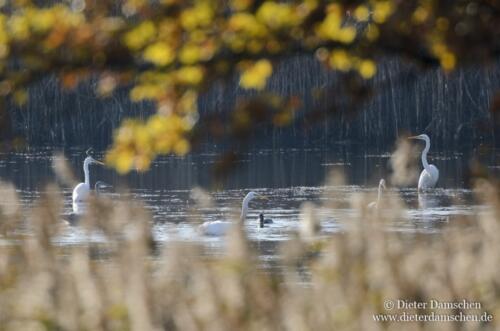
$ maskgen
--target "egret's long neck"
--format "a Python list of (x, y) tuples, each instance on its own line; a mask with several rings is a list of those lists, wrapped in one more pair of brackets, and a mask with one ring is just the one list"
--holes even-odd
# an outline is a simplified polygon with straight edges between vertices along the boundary
[(89, 168), (89, 164), (86, 162), (84, 162), (84, 167), (83, 165), (84, 172), (84, 176), (85, 184), (89, 185), (90, 187), (90, 181)]
[(241, 221), (245, 221), (246, 219), (248, 208), (248, 204), (249, 206), (250, 199), (245, 198), (243, 201), (242, 206), (241, 214), (240, 219)]
[(429, 171), (429, 165), (427, 159), (427, 154), (430, 148), (430, 141), (426, 140), (425, 141), (426, 145), (423, 151), (421, 156), (422, 160), (423, 168)]

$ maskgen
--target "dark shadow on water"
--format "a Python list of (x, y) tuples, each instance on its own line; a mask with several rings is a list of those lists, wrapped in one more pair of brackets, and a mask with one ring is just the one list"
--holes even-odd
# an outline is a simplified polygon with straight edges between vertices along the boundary
[[(234, 170), (229, 173), (224, 184), (224, 189), (281, 188), (299, 186), (322, 186), (326, 176), (333, 169), (343, 169), (348, 184), (363, 186), (376, 185), (380, 178), (388, 178), (390, 172), (389, 165), (390, 152), (374, 153), (356, 145), (338, 146), (331, 150), (292, 149), (288, 150), (260, 150), (242, 155)], [(195, 186), (201, 186), (213, 190), (213, 166), (219, 156), (213, 152), (204, 154), (192, 154), (182, 158), (173, 156), (158, 158), (152, 165), (151, 169), (144, 173), (131, 172), (128, 176), (120, 176), (111, 169), (95, 166), (91, 166), (91, 186), (99, 179), (117, 188), (126, 187), (131, 190), (188, 190)], [(54, 180), (54, 176), (51, 165), (53, 151), (49, 149), (40, 149), (22, 153), (0, 154), (0, 179), (12, 182), (22, 191), (41, 191), (45, 184)], [(470, 154), (446, 153), (434, 152), (429, 155), (431, 161), (439, 167), (441, 176), (437, 185), (442, 188), (464, 188)], [(85, 155), (83, 150), (69, 150), (66, 154), (78, 179), (83, 180), (82, 163)], [(485, 166), (496, 166), (486, 162)], [(103, 157), (102, 152), (96, 156)]]

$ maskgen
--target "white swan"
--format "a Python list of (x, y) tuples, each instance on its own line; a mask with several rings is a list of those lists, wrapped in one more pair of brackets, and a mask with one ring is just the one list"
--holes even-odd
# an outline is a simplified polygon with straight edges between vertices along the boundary
[(95, 160), (92, 156), (88, 155), (85, 159), (83, 164), (84, 174), (84, 182), (77, 185), (74, 189), (72, 195), (72, 199), (74, 203), (79, 203), (83, 202), (87, 199), (90, 192), (90, 183), (89, 164), (98, 164), (105, 165), (102, 162)]
[(430, 138), (426, 134), (422, 134), (417, 136), (409, 137), (409, 139), (415, 139), (424, 140), (426, 144), (421, 156), (422, 162), (424, 168), (420, 175), (418, 183), (418, 190), (419, 192), (430, 188), (434, 188), (438, 180), (439, 176), (439, 171), (436, 166), (432, 165), (433, 164), (428, 164), (427, 158), (427, 154), (430, 148)]
[(379, 183), (378, 190), (378, 195), (377, 200), (372, 202), (368, 204), (368, 208), (371, 209), (378, 209), (382, 195), (383, 190), (387, 189), (386, 188), (385, 180), (383, 179), (381, 179)]
[[(233, 224), (232, 222), (226, 221), (207, 221), (200, 225), (199, 229), (202, 234), (212, 236), (220, 236), (225, 235)], [(252, 191), (247, 194), (243, 200), (242, 204), (242, 208), (240, 217), (240, 221), (244, 222), (246, 218), (249, 205), (250, 201), (260, 196), (256, 193)]]

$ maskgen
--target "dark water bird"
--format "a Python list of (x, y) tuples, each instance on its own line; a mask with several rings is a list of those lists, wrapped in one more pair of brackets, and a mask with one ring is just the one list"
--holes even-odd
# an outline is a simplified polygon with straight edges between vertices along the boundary
[(91, 189), (90, 186), (90, 180), (89, 165), (93, 164), (97, 164), (104, 165), (104, 163), (96, 160), (90, 155), (91, 149), (86, 151), (87, 156), (85, 159), (83, 164), (84, 174), (84, 182), (77, 185), (75, 187), (72, 194), (72, 199), (74, 203), (76, 202), (80, 203), (85, 201), (87, 199)]
[(267, 224), (273, 224), (273, 220), (268, 218), (269, 219), (265, 219), (264, 215), (265, 214), (261, 213), (259, 215), (259, 226), (260, 228), (264, 228), (264, 225)]
[(420, 175), (418, 183), (418, 191), (420, 192), (427, 189), (434, 188), (438, 180), (439, 176), (439, 171), (437, 167), (432, 164), (429, 164), (427, 160), (427, 154), (430, 148), (430, 140), (429, 136), (425, 134), (421, 134), (421, 135), (409, 137), (408, 139), (413, 139), (424, 140), (426, 144), (421, 156), (422, 162), (424, 168)]

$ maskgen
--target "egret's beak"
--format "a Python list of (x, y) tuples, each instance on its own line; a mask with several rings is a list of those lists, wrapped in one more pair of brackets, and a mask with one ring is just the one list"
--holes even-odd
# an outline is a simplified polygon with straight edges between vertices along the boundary
[(411, 136), (409, 137), (407, 138), (409, 139), (421, 139), (417, 136)]
[(269, 200), (269, 198), (267, 196), (261, 195), (258, 197), (263, 200)]
[(94, 160), (93, 162), (100, 165), (104, 165), (106, 164), (100, 161)]

